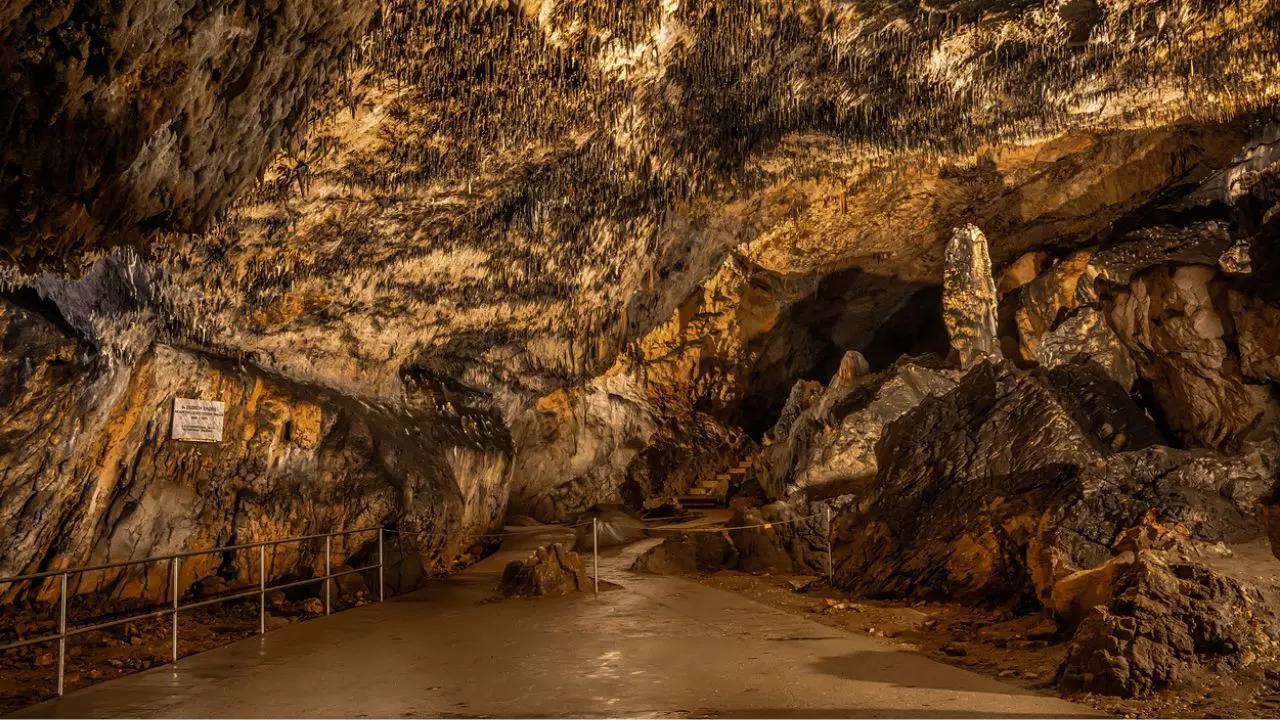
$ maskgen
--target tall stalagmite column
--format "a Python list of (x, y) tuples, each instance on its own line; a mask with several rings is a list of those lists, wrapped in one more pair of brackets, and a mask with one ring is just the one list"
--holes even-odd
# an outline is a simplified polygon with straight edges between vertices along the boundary
[(998, 359), (1002, 358), (997, 335), (997, 297), (986, 237), (976, 226), (967, 225), (955, 230), (946, 248), (944, 275), (943, 313), (952, 348), (958, 356), (960, 367), (966, 370), (987, 358)]

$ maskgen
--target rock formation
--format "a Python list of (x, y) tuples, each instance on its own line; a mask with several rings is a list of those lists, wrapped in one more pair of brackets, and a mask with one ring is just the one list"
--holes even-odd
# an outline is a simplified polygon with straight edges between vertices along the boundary
[(997, 298), (986, 237), (978, 228), (969, 225), (955, 230), (946, 246), (943, 279), (943, 316), (961, 369), (966, 370), (987, 359), (1001, 358), (997, 330)]
[(1258, 590), (1193, 563), (1167, 563), (1156, 554), (1144, 552), (1114, 581), (1113, 595), (1092, 608), (1072, 640), (1068, 656), (1060, 670), (1060, 683), (1065, 689), (1126, 696), (1142, 695), (1189, 680), (1198, 671), (1229, 673), (1269, 655), (1280, 634), (1280, 618)]
[[(401, 584), (471, 557), (473, 541), (510, 511), (546, 521), (578, 520), (602, 505), (661, 503), (752, 458), (751, 474), (731, 489), (739, 517), (773, 527), (663, 545), (663, 566), (824, 571), (827, 530), (801, 518), (833, 509), (837, 584), (869, 594), (938, 597), (1046, 610), (1079, 635), (1063, 683), (1130, 694), (1190, 676), (1169, 662), (1190, 641), (1249, 643), (1235, 615), (1206, 635), (1188, 619), (1207, 612), (1197, 596), (1252, 598), (1248, 589), (1219, 587), (1196, 564), (1117, 546), (1136, 532), (1175, 534), (1192, 544), (1254, 537), (1277, 527), (1278, 261), (1280, 166), (1280, 7), (1264, 0), (993, 2), (538, 1), (206, 0), (16, 0), (0, 10), (0, 521), (0, 574), (36, 571), (306, 533), (382, 524), (409, 531), (394, 551)], [(225, 441), (195, 446), (168, 437), (175, 397), (224, 401)], [(149, 596), (163, 588), (157, 569), (88, 578), (77, 591)], [(235, 556), (183, 563), (183, 591), (247, 577)], [(274, 578), (315, 573), (315, 548), (298, 547), (273, 561)], [(337, 550), (343, 563), (369, 553), (368, 540), (353, 536)], [(49, 587), (13, 587), (4, 599), (48, 598)], [(555, 578), (578, 575), (554, 548)], [(1148, 629), (1172, 641), (1153, 654)]]
[(581, 557), (559, 543), (539, 548), (527, 560), (510, 562), (505, 568), (500, 582), (499, 591), (506, 596), (540, 597), (565, 595), (577, 592), (585, 592), (592, 589), (592, 582), (585, 569)]

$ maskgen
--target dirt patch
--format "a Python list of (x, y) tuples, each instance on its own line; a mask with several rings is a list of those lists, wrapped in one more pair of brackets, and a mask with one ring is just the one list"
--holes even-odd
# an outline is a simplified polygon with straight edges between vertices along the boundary
[(703, 575), (687, 575), (687, 579), (728, 591), (841, 630), (881, 638), (897, 647), (1045, 694), (1056, 695), (1118, 717), (1273, 717), (1280, 713), (1280, 668), (1249, 666), (1234, 674), (1207, 674), (1177, 689), (1162, 691), (1144, 699), (1125, 699), (1089, 694), (1063, 694), (1056, 687), (1056, 671), (1066, 654), (1068, 637), (1056, 632), (1054, 624), (1037, 615), (1019, 616), (1011, 612), (986, 610), (946, 603), (906, 603), (853, 598), (809, 576), (755, 574), (732, 571)]

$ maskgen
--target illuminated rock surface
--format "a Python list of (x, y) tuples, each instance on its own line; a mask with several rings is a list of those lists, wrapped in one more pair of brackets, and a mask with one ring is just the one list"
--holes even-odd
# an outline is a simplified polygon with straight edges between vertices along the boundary
[[(1189, 544), (1262, 535), (1255, 510), (1274, 503), (1280, 300), (1275, 284), (1280, 217), (1280, 6), (1270, 0), (798, 2), (288, 0), (278, 2), (18, 0), (0, 14), (0, 455), (0, 574), (14, 574), (304, 533), (386, 524), (424, 532), (415, 553), (426, 570), (445, 570), (508, 513), (574, 521), (601, 503), (653, 508), (728, 470), (738, 513), (771, 521), (835, 508), (837, 583), (867, 593), (1015, 603), (1052, 613), (1054, 583), (1112, 561), (1118, 539), (1136, 527), (1183, 525)], [(822, 570), (826, 530), (803, 526), (762, 539), (748, 533), (713, 551), (726, 565)], [(1179, 669), (1081, 682), (1124, 611), (1111, 602), (1063, 678), (1106, 692), (1144, 692), (1181, 676)], [(173, 398), (220, 399), (228, 405), (222, 444), (196, 445), (169, 440)], [(79, 590), (153, 594), (165, 578), (128, 575), (96, 579)], [(1157, 582), (1173, 615), (1197, 612), (1178, 562), (1164, 559), (1179, 583)], [(184, 565), (183, 589), (215, 575), (245, 578), (242, 567)], [(706, 547), (670, 547), (673, 565), (708, 566)], [(314, 556), (281, 558), (278, 576), (311, 572)], [(353, 539), (340, 555), (369, 554), (369, 541)], [(49, 588), (16, 587), (11, 596), (48, 595)]]

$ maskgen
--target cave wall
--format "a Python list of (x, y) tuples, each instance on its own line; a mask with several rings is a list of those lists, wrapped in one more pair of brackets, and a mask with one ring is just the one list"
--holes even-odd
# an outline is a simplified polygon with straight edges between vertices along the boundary
[[(434, 413), (367, 403), (204, 354), (159, 344), (129, 364), (114, 364), (51, 319), (8, 302), (0, 303), (6, 384), (0, 390), (3, 461), (0, 465), (0, 516), (7, 530), (0, 540), (0, 574), (9, 575), (146, 557), (196, 549), (387, 524), (432, 533), (421, 549), (421, 563), (428, 569), (445, 567), (505, 514), (510, 451), (505, 435), (468, 437)], [(210, 444), (170, 440), (172, 401), (176, 396), (221, 400), (227, 405), (223, 442)], [(77, 590), (163, 597), (168, 567), (140, 566), (124, 571), (95, 573), (72, 579)], [(215, 574), (248, 579), (253, 564), (209, 554), (182, 562), (180, 588)], [(314, 547), (284, 547), (274, 556), (273, 577), (310, 572), (321, 559)], [(335, 563), (369, 544), (374, 535), (335, 540)]]
[[(596, 503), (678, 489), (755, 448), (742, 437), (768, 427), (798, 378), (822, 383), (844, 351), (868, 349), (939, 284), (952, 228), (972, 221), (986, 233), (997, 266), (1033, 249), (1048, 261), (1111, 240), (1117, 225), (1211, 176), (1232, 187), (1244, 171), (1216, 175), (1274, 107), (1278, 9), (1268, 2), (1083, 3), (1007, 6), (984, 2), (768, 5), (742, 0), (712, 3), (458, 2), (287, 0), (272, 3), (20, 1), (0, 11), (0, 236), (11, 262), (0, 268), (0, 288), (21, 302), (7, 333), (4, 504), (17, 529), (5, 563), (21, 570), (219, 538), (255, 525), (236, 511), (283, 517), (282, 533), (321, 519), (426, 522), (449, 544), (500, 516), (510, 482), (513, 509), (556, 520)], [(1055, 333), (1035, 359), (1078, 355), (1081, 337), (1138, 360), (1107, 371), (1156, 385), (1170, 361), (1140, 333), (1095, 333), (1118, 312), (1103, 300), (1070, 307), (1052, 298), (1037, 330)], [(216, 391), (238, 398), (236, 443), (212, 450), (164, 443), (165, 405), (175, 392)], [(1242, 308), (1221, 341), (1251, 384), (1270, 364), (1264, 309), (1226, 291)], [(212, 499), (174, 520), (183, 538), (154, 537), (157, 507), (169, 508), (197, 486)], [(1190, 441), (1232, 442), (1251, 433), (1252, 414), (1219, 431), (1192, 419), (1183, 427)], [(323, 422), (311, 449), (291, 439), (313, 406)], [(285, 512), (280, 488), (309, 499), (301, 517)], [(876, 369), (893, 366), (893, 349), (876, 348)], [(99, 252), (122, 243), (141, 247), (140, 255)]]

